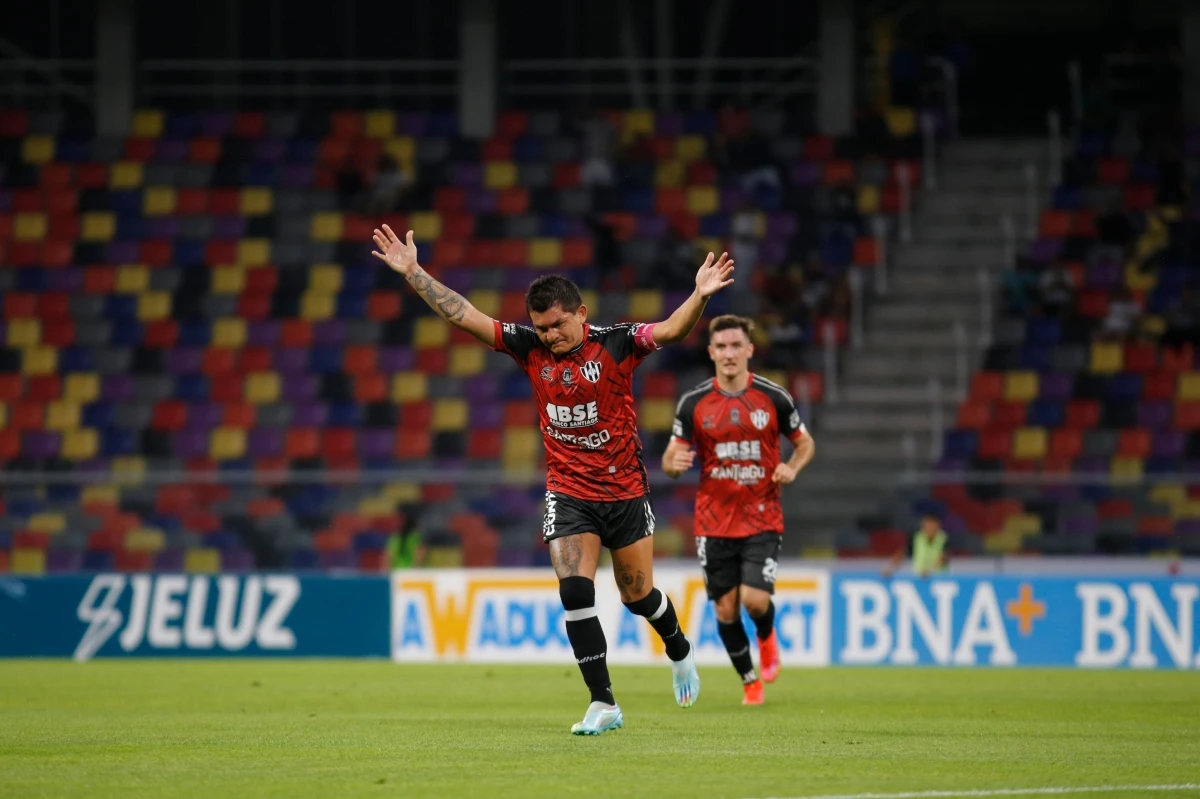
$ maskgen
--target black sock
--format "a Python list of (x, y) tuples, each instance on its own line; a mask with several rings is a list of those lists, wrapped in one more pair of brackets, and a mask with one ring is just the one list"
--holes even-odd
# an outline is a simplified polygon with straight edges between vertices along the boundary
[(605, 635), (595, 610), (595, 593), (593, 580), (581, 577), (567, 577), (560, 580), (560, 594), (566, 614), (566, 631), (583, 678), (591, 694), (591, 700), (613, 705), (615, 700), (611, 687), (606, 658), (607, 650)]
[(725, 646), (734, 667), (745, 685), (755, 682), (758, 678), (753, 665), (750, 650), (750, 643), (744, 627), (740, 620), (728, 624), (718, 621), (718, 633)]
[(634, 614), (644, 616), (662, 639), (668, 656), (673, 661), (679, 661), (686, 658), (692, 647), (679, 627), (677, 614), (669, 598), (655, 587), (642, 599), (625, 605)]
[(757, 636), (760, 640), (764, 640), (770, 637), (774, 628), (775, 612), (775, 608), (772, 601), (768, 601), (767, 609), (763, 615), (757, 618), (752, 617), (756, 626)]

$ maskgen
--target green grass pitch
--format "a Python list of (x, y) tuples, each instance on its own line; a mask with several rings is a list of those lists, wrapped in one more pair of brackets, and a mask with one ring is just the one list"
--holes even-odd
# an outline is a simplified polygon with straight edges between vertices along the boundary
[[(702, 669), (703, 691), (697, 706), (686, 711), (673, 706), (668, 668), (613, 668), (614, 689), (625, 713), (626, 728), (597, 737), (573, 737), (568, 727), (580, 718), (588, 700), (575, 667), (401, 666), (379, 661), (102, 661), (98, 662), (0, 661), (0, 797), (422, 797), (426, 796), (539, 797), (803, 797), (841, 794), (1200, 783), (1200, 674), (1186, 673), (1084, 672), (1063, 670), (785, 669), (761, 708), (740, 707), (740, 686), (731, 668)], [(1126, 799), (1133, 796), (1200, 797), (1200, 789), (1155, 793), (1132, 791), (1071, 794)]]

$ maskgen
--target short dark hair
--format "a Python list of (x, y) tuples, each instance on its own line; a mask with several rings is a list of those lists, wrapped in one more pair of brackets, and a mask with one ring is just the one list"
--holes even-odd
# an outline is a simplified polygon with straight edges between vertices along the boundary
[(526, 293), (526, 313), (533, 311), (543, 313), (558, 304), (564, 312), (573, 313), (582, 305), (582, 298), (576, 283), (561, 275), (551, 274), (536, 278), (530, 285)]
[(741, 329), (750, 340), (755, 327), (754, 321), (748, 318), (730, 314), (726, 314), (717, 317), (711, 320), (708, 330), (709, 340), (711, 341), (713, 335), (721, 331), (733, 329)]

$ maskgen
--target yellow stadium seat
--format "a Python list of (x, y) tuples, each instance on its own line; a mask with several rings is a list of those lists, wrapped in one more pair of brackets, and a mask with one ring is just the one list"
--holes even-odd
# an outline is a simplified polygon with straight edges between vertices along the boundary
[(755, 374), (780, 386), (786, 386), (790, 383), (787, 372), (782, 370), (766, 369), (755, 370)]
[(1165, 318), (1159, 315), (1151, 314), (1146, 314), (1141, 317), (1140, 323), (1145, 334), (1153, 338), (1160, 338), (1166, 333), (1167, 327)]
[(1143, 477), (1144, 465), (1142, 459), (1129, 457), (1116, 456), (1112, 458), (1110, 470), (1113, 479), (1120, 483), (1140, 483)]
[(881, 195), (878, 187), (873, 185), (863, 185), (859, 187), (857, 197), (857, 209), (859, 213), (864, 215), (875, 214), (879, 212)]
[(243, 215), (252, 216), (260, 216), (272, 213), (273, 209), (273, 191), (268, 187), (246, 187), (241, 190), (240, 197), (240, 211)]
[(477, 344), (451, 346), (448, 369), (451, 376), (469, 376), (478, 374), (484, 371), (485, 359), (485, 350)]
[(66, 529), (66, 518), (62, 513), (51, 511), (43, 511), (30, 516), (27, 525), (28, 529), (53, 535), (61, 532)]
[(1177, 397), (1183, 400), (1191, 400), (1200, 399), (1200, 373), (1196, 372), (1187, 372), (1181, 374), (1179, 378)]
[(499, 291), (490, 289), (474, 289), (469, 292), (467, 296), (468, 301), (483, 314), (496, 318), (500, 311), (501, 300)]
[(253, 404), (266, 404), (279, 401), (281, 394), (281, 380), (279, 374), (274, 372), (256, 372), (248, 375), (245, 382), (245, 395), (248, 401)]
[(697, 215), (707, 215), (715, 213), (719, 210), (719, 195), (716, 186), (692, 186), (687, 189), (686, 196), (686, 207), (689, 213)]
[(535, 470), (539, 464), (541, 444), (541, 436), (539, 431), (534, 427), (508, 428), (503, 432), (503, 462), (506, 472), (522, 473)]
[(891, 107), (886, 110), (886, 125), (893, 136), (903, 138), (913, 136), (916, 132), (917, 117), (915, 111), (911, 108)]
[(217, 573), (220, 569), (220, 550), (208, 548), (188, 549), (185, 554), (184, 569), (186, 573)]
[(340, 292), (343, 286), (343, 271), (341, 265), (331, 264), (322, 264), (311, 267), (309, 275), (309, 291), (333, 294)]
[(395, 115), (393, 111), (380, 110), (364, 112), (364, 132), (367, 137), (377, 139), (383, 139), (393, 137), (395, 129)]
[(269, 264), (271, 260), (271, 244), (269, 240), (263, 239), (242, 239), (237, 246), (237, 264), (244, 266), (257, 266)]
[(121, 492), (118, 486), (110, 484), (91, 484), (83, 487), (81, 493), (81, 503), (85, 505), (90, 503), (105, 504), (115, 504), (119, 502), (121, 497)]
[(136, 483), (140, 483), (144, 477), (146, 469), (146, 462), (144, 457), (140, 455), (125, 455), (112, 458), (111, 471), (124, 480)]
[(221, 427), (214, 430), (210, 437), (210, 447), (209, 452), (211, 457), (216, 460), (230, 460), (244, 457), (246, 450), (246, 438), (244, 429), (238, 428)]
[(0, 429), (4, 429), (7, 425), (8, 419), (8, 408), (7, 404), (0, 402)]
[(116, 222), (115, 215), (111, 212), (88, 212), (81, 215), (80, 240), (85, 241), (97, 242), (102, 241), (110, 241), (114, 238), (116, 231)]
[(10, 347), (33, 347), (41, 344), (41, 320), (34, 318), (16, 318), (10, 320), (7, 325), (7, 332), (6, 345)]
[(173, 187), (160, 186), (146, 187), (143, 196), (143, 211), (145, 215), (151, 216), (166, 215), (174, 213), (177, 201), (176, 191)]
[(145, 266), (137, 265), (123, 265), (116, 270), (115, 283), (115, 290), (120, 293), (136, 294), (147, 290), (149, 286), (149, 271)]
[(659, 163), (655, 170), (654, 185), (658, 187), (678, 187), (683, 185), (686, 173), (685, 164), (679, 160), (669, 160)]
[(419, 501), (422, 495), (421, 488), (418, 484), (407, 482), (392, 482), (385, 485), (382, 494), (391, 504), (393, 510), (400, 504)]
[(435, 347), (443, 347), (448, 344), (450, 331), (450, 327), (446, 321), (440, 317), (422, 316), (416, 321), (414, 337), (414, 346), (418, 348)]
[(663, 316), (663, 300), (662, 293), (658, 290), (636, 290), (630, 294), (628, 315), (637, 321), (650, 322), (658, 321)]
[(580, 292), (582, 303), (589, 310), (589, 318), (594, 319), (598, 318), (600, 313), (599, 300), (599, 295), (597, 291), (592, 289), (582, 289)]
[(87, 460), (96, 457), (98, 450), (98, 435), (96, 430), (91, 428), (79, 428), (63, 433), (61, 452), (62, 457), (68, 460), (78, 461)]
[(320, 321), (332, 318), (335, 313), (336, 304), (334, 295), (330, 294), (308, 291), (302, 296), (300, 312), (301, 318), (311, 321)]
[(247, 335), (246, 320), (236, 317), (221, 318), (214, 321), (212, 328), (212, 346), (229, 349), (239, 349), (246, 345)]
[(1017, 429), (1013, 437), (1012, 452), (1014, 458), (1021, 460), (1033, 460), (1043, 458), (1047, 452), (1047, 436), (1045, 428), (1030, 428)]
[[(714, 257), (719, 257), (724, 250), (725, 243), (721, 238), (715, 237), (697, 237), (693, 242), (693, 247), (694, 251), (701, 254), (714, 253)], [(703, 257), (697, 260), (703, 261)], [(698, 268), (699, 264), (694, 265)]]
[(1024, 535), (1018, 532), (996, 533), (984, 536), (984, 547), (986, 552), (996, 554), (1010, 554), (1019, 552), (1022, 546)]
[(643, 401), (639, 419), (640, 424), (648, 431), (659, 432), (670, 430), (674, 419), (675, 409), (675, 402), (670, 399), (648, 399)]
[(164, 115), (161, 110), (146, 109), (135, 112), (132, 126), (132, 135), (137, 137), (150, 138), (157, 138), (161, 137), (164, 125)]
[(1184, 485), (1177, 483), (1161, 483), (1150, 488), (1149, 495), (1150, 499), (1156, 502), (1160, 502), (1174, 505), (1188, 501), (1188, 492)]
[(514, 163), (507, 161), (500, 162), (487, 162), (484, 166), (484, 185), (486, 189), (495, 190), (510, 188), (517, 184), (517, 168)]
[(1190, 500), (1171, 507), (1175, 518), (1180, 518), (1193, 519), (1200, 518), (1200, 500)]
[(832, 546), (813, 545), (803, 547), (801, 554), (802, 558), (808, 560), (816, 560), (831, 561), (837, 559), (837, 552)]
[(19, 241), (40, 241), (45, 238), (48, 227), (47, 216), (42, 212), (20, 212), (15, 215), (13, 230), (13, 237)]
[(343, 235), (344, 223), (344, 216), (339, 212), (319, 212), (312, 215), (310, 234), (312, 241), (333, 242), (340, 241)]
[(423, 401), (427, 396), (427, 379), (425, 373), (407, 371), (397, 373), (393, 376), (391, 390), (391, 400), (397, 403)]
[(360, 501), (357, 510), (361, 513), (370, 516), (385, 516), (394, 513), (396, 509), (396, 504), (389, 501), (385, 496), (376, 496), (372, 497), (367, 497)]
[(46, 566), (46, 552), (40, 549), (18, 548), (12, 550), (9, 568), (12, 574), (35, 575), (45, 574)]
[[(1157, 272), (1144, 270), (1136, 263), (1126, 265), (1125, 272), (1125, 284), (1132, 292), (1148, 292), (1153, 290), (1157, 284)], [(1161, 247), (1155, 247), (1153, 251), (1157, 252)]]
[(684, 544), (684, 535), (677, 527), (668, 524), (660, 527), (656, 527), (653, 537), (653, 547), (655, 557), (668, 557), (677, 558), (683, 556)]
[(444, 398), (434, 401), (431, 429), (438, 432), (451, 431), (461, 431), (466, 429), (468, 420), (468, 406), (466, 400), (455, 398)]
[(676, 141), (675, 152), (675, 156), (679, 159), (685, 162), (690, 162), (700, 160), (704, 158), (706, 154), (706, 141), (704, 137), (696, 135), (686, 135), (679, 137)]
[(457, 569), (463, 567), (463, 553), (461, 547), (447, 546), (434, 546), (427, 549), (426, 566), (430, 568), (445, 569)]
[(562, 262), (562, 250), (561, 241), (557, 239), (537, 238), (532, 240), (529, 249), (529, 262), (531, 266), (539, 267), (544, 266), (556, 266)]
[(1115, 343), (1106, 343), (1100, 342), (1092, 345), (1090, 371), (1097, 373), (1115, 373), (1123, 370), (1123, 350), (1121, 346)]
[(46, 408), (45, 425), (49, 430), (66, 431), (79, 428), (81, 417), (81, 408), (79, 404), (66, 400), (57, 400), (47, 404)]
[(652, 135), (655, 130), (655, 115), (652, 110), (641, 109), (627, 111), (624, 115), (622, 121), (622, 135), (626, 140), (642, 135)]
[[(415, 212), (410, 216), (409, 223), (414, 235), (414, 241), (431, 241), (440, 238), (442, 234), (442, 223), (440, 215), (436, 212)], [(401, 238), (405, 237), (407, 231), (395, 231)]]
[(100, 385), (99, 374), (80, 372), (68, 374), (64, 380), (63, 397), (68, 400), (81, 404), (97, 400), (100, 394)]
[(1012, 535), (1023, 537), (1040, 533), (1042, 529), (1042, 520), (1040, 516), (1026, 513), (1019, 513), (1008, 516), (1005, 520), (1001, 534)]
[(173, 300), (171, 293), (164, 291), (147, 291), (138, 295), (137, 301), (138, 305), (137, 310), (138, 319), (142, 321), (153, 321), (171, 318)]
[(33, 135), (25, 138), (22, 147), (22, 157), (24, 162), (32, 164), (45, 164), (51, 162), (55, 159), (56, 149), (55, 141), (52, 137), (43, 135)]
[(54, 374), (57, 370), (58, 361), (57, 357), (58, 352), (55, 348), (46, 346), (37, 346), (23, 349), (22, 373), (28, 375), (43, 375)]
[(402, 136), (389, 139), (384, 147), (384, 151), (390, 155), (398, 162), (406, 167), (411, 164), (415, 156), (415, 147), (413, 139), (407, 136)]
[(156, 553), (165, 548), (165, 537), (161, 529), (149, 527), (135, 529), (126, 534), (124, 543), (126, 550), (143, 552)]
[(1026, 402), (1036, 399), (1039, 391), (1039, 380), (1036, 372), (1028, 371), (1015, 371), (1006, 373), (1004, 385), (1004, 398), (1009, 401)]
[(120, 162), (112, 165), (109, 172), (109, 187), (116, 190), (141, 188), (143, 180), (143, 169), (142, 164), (133, 162)]
[(217, 294), (239, 294), (245, 289), (245, 271), (243, 267), (235, 266), (221, 266), (212, 270), (212, 291)]

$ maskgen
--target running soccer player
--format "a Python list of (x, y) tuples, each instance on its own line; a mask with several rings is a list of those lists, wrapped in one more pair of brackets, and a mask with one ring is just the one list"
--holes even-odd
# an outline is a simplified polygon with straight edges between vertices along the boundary
[(403, 241), (386, 225), (372, 237), (378, 249), (371, 253), (401, 275), (438, 314), (497, 351), (512, 356), (528, 375), (538, 407), (547, 460), (547, 489), (542, 537), (548, 542), (565, 614), (568, 638), (592, 700), (582, 720), (571, 728), (574, 734), (594, 735), (623, 726), (623, 715), (613, 696), (606, 659), (606, 640), (596, 612), (594, 582), (602, 545), (611, 549), (614, 574), (623, 603), (632, 613), (645, 617), (661, 637), (671, 663), (675, 701), (685, 709), (695, 703), (700, 687), (692, 646), (680, 628), (671, 599), (653, 586), (652, 539), (654, 519), (638, 434), (632, 391), (633, 370), (654, 350), (688, 337), (711, 295), (732, 283), (733, 260), (710, 253), (696, 275), (695, 291), (665, 322), (593, 327), (587, 323), (587, 309), (574, 282), (555, 274), (537, 278), (526, 292), (526, 306), (532, 327), (495, 321), (426, 273), (418, 263), (411, 230)]
[[(752, 320), (726, 314), (711, 320), (708, 352), (715, 365), (717, 375), (684, 394), (678, 403), (672, 438), (661, 460), (664, 472), (674, 479), (691, 467), (699, 452), (701, 475), (695, 510), (696, 546), (709, 598), (715, 602), (720, 637), (744, 686), (744, 705), (761, 705), (764, 691), (753, 665), (748, 637), (741, 621), (741, 607), (745, 607), (757, 627), (763, 681), (774, 682), (780, 669), (778, 645), (774, 627), (775, 610), (772, 600), (783, 527), (780, 493), (813, 458), (816, 447), (785, 389), (749, 371), (748, 361), (755, 351), (751, 342)], [(787, 437), (795, 447), (788, 461), (781, 462), (780, 435)]]

